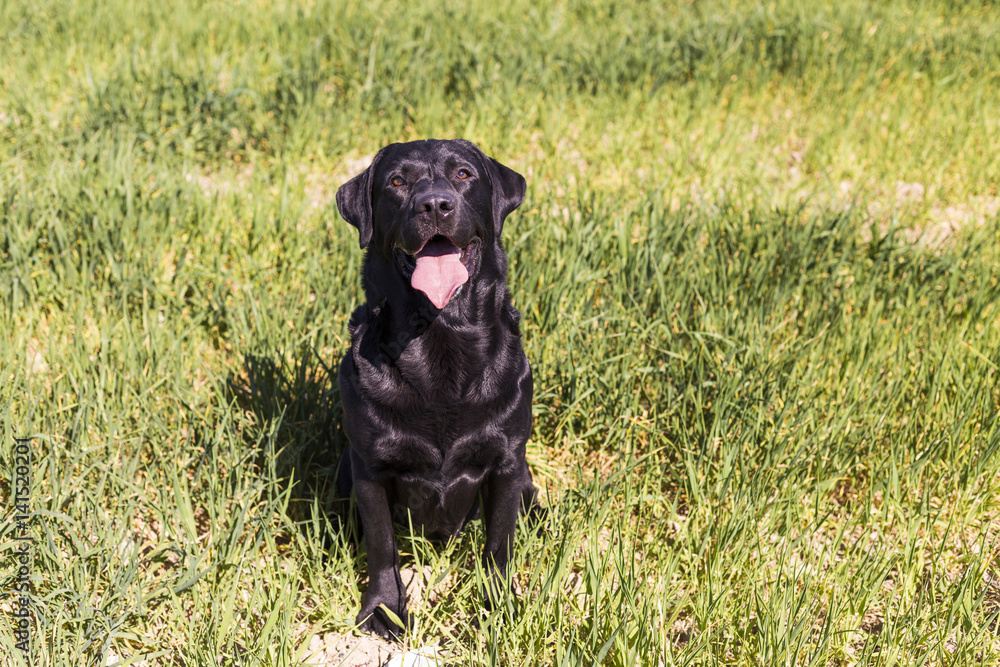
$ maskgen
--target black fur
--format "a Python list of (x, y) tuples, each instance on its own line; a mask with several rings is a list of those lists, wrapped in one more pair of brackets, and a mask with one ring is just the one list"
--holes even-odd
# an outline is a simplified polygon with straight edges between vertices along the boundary
[[(336, 202), (343, 218), (359, 229), (361, 248), (367, 247), (361, 276), (367, 302), (355, 311), (350, 322), (351, 348), (340, 365), (340, 383), (349, 447), (342, 462), (341, 493), (348, 494), (353, 484), (367, 545), (369, 584), (357, 620), (361, 628), (388, 637), (404, 632), (379, 607), (384, 605), (407, 624), (407, 608), (391, 521), (411, 522), (428, 537), (443, 539), (456, 535), (478, 512), (481, 501), (487, 536), (482, 558), (495, 586), (504, 586), (518, 514), (534, 504), (535, 491), (524, 455), (531, 428), (532, 375), (520, 341), (519, 313), (512, 307), (506, 283), (507, 261), (499, 239), (505, 217), (522, 203), (526, 186), (522, 176), (488, 157), (470, 142), (428, 140), (388, 146), (379, 152), (368, 169), (339, 188)], [(440, 311), (410, 283), (407, 263), (430, 238), (445, 237), (456, 247), (467, 249), (469, 279)]]

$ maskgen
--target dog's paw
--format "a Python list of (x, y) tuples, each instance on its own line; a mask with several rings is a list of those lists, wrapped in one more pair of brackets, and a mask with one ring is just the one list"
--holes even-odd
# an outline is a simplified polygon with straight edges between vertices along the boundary
[(409, 627), (409, 617), (406, 607), (396, 610), (391, 609), (387, 605), (381, 603), (364, 609), (359, 614), (356, 621), (358, 627), (362, 632), (373, 633), (390, 640), (399, 640), (405, 633)]

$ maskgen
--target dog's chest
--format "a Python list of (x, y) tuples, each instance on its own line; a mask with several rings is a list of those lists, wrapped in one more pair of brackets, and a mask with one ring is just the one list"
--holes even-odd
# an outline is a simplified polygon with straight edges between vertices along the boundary
[(460, 475), (449, 477), (444, 476), (396, 478), (394, 486), (393, 520), (403, 525), (411, 524), (431, 539), (444, 539), (456, 535), (466, 523), (476, 515), (478, 508), (478, 495), (485, 477), (485, 471), (464, 470)]
[[(472, 471), (488, 469), (497, 463), (507, 445), (506, 438), (481, 424), (468, 424), (468, 416), (451, 415), (452, 424), (444, 424), (448, 417), (435, 417), (425, 414), (419, 419), (412, 417), (405, 425), (405, 430), (398, 425), (385, 431), (371, 443), (373, 447), (367, 453), (375, 468), (398, 477), (422, 480), (440, 486), (441, 482)], [(466, 424), (469, 428), (455, 428)]]
[(490, 360), (483, 349), (488, 343), (481, 339), (463, 337), (453, 333), (448, 336), (425, 336), (412, 342), (402, 353), (396, 363), (401, 379), (406, 386), (417, 393), (427, 409), (434, 412), (446, 409), (449, 405), (476, 400), (485, 384), (489, 384), (492, 371)]
[(455, 535), (478, 508), (478, 494), (489, 472), (503, 456), (507, 441), (493, 437), (480, 423), (476, 429), (469, 429), (457, 434), (446, 430), (438, 434), (422, 433), (420, 429), (411, 429), (403, 436), (398, 432), (392, 442), (387, 440), (374, 452), (375, 466), (394, 480), (393, 519), (404, 525), (411, 523), (429, 537), (442, 539)]

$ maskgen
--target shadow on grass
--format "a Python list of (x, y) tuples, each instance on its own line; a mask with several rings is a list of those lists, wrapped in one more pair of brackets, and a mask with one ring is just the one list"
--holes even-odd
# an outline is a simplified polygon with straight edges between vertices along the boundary
[(291, 489), (287, 513), (295, 524), (314, 518), (311, 508), (315, 505), (327, 516), (334, 530), (344, 530), (348, 525), (349, 501), (338, 497), (336, 490), (337, 471), (341, 453), (348, 445), (342, 429), (343, 412), (337, 378), (337, 364), (328, 365), (310, 349), (305, 349), (288, 363), (270, 356), (247, 354), (242, 372), (229, 377), (227, 383), (235, 408), (244, 412), (253, 426), (245, 431), (248, 445), (257, 449), (257, 464), (282, 490)]

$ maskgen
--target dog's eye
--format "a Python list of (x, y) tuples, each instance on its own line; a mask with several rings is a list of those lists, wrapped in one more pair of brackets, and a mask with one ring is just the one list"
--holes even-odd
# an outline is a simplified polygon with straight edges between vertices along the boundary
[(400, 187), (406, 184), (405, 180), (398, 176), (392, 178), (391, 184), (396, 187)]
[(456, 175), (460, 179), (466, 179), (470, 177), (470, 172), (465, 169), (459, 169)]

